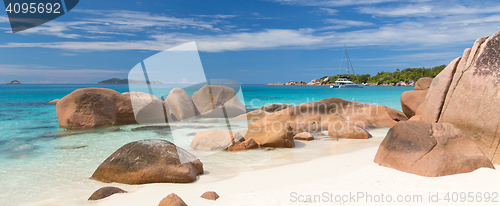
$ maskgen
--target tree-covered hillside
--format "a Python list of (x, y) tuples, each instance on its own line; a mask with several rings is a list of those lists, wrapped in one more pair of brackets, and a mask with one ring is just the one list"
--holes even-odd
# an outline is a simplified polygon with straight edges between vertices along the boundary
[[(411, 80), (415, 82), (419, 79), (423, 77), (429, 77), (433, 78), (439, 74), (447, 65), (443, 65), (430, 68), (424, 68), (426, 67), (418, 68), (409, 68), (402, 70), (398, 69), (394, 72), (384, 72), (386, 71), (379, 72), (374, 77), (369, 74), (365, 74), (361, 75), (359, 74), (355, 75), (351, 74), (350, 76), (352, 81), (356, 83), (377, 83), (381, 84), (388, 83), (396, 83), (400, 81), (405, 82), (410, 82)], [(338, 78), (340, 76), (347, 76), (347, 74), (331, 76), (330, 75), (328, 83), (334, 83)], [(320, 79), (323, 84), (328, 82), (323, 82), (328, 76), (325, 76)]]

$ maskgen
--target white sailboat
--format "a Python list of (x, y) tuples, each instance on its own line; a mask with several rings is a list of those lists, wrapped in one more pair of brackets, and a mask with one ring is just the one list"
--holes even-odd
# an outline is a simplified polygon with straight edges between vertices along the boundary
[(331, 85), (330, 88), (363, 88), (363, 85), (361, 84), (356, 84), (351, 81), (350, 80), (350, 71), (351, 69), (354, 75), (354, 69), (353, 69), (351, 61), (349, 59), (346, 47), (346, 45), (343, 46), (346, 48), (344, 48), (346, 59), (347, 69), (348, 75), (344, 77), (342, 77), (342, 76), (337, 79), (334, 84)]

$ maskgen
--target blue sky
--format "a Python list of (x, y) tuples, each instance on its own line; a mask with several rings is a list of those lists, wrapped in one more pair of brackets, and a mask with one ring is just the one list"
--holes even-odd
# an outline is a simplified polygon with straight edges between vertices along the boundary
[(392, 71), (409, 67), (430, 67), (446, 64), (462, 54), (464, 49), (471, 46), (477, 38), (492, 35), (500, 30), (500, 1), (438, 1), (416, 0), (407, 1), (389, 0), (220, 0), (216, 1), (196, 0), (170, 1), (82, 0), (72, 11), (47, 24), (14, 34), (10, 32), (10, 27), (5, 10), (0, 10), (0, 82), (7, 82), (16, 79), (26, 83), (92, 83), (113, 77), (126, 78), (129, 71), (142, 60), (161, 51), (192, 41), (196, 41), (207, 78), (227, 78), (243, 83), (263, 83), (295, 81), (309, 81), (315, 78), (338, 73), (344, 45), (346, 43), (356, 73), (375, 74), (380, 71)]

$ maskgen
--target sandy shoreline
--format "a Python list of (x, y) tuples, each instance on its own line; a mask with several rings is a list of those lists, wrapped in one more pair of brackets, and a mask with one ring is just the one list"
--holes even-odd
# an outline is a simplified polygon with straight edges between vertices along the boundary
[[(154, 206), (158, 204), (162, 198), (171, 193), (176, 193), (189, 205), (284, 205), (311, 204), (298, 201), (306, 201), (308, 196), (312, 198), (316, 195), (315, 205), (371, 205), (384, 194), (384, 203), (380, 202), (376, 204), (387, 204), (387, 195), (391, 196), (392, 201), (397, 201), (398, 195), (402, 198), (415, 195), (420, 195), (422, 200), (415, 196), (417, 203), (403, 203), (414, 205), (456, 205), (451, 198), (449, 202), (444, 200), (446, 193), (461, 192), (500, 192), (500, 180), (494, 177), (500, 176), (500, 172), (490, 169), (480, 169), (472, 173), (433, 178), (414, 175), (379, 166), (373, 162), (378, 146), (385, 136), (383, 131), (378, 130), (378, 135), (364, 143), (355, 143), (347, 141), (340, 141), (335, 150), (339, 150), (339, 145), (345, 146), (343, 152), (315, 158), (296, 163), (260, 169), (248, 169), (231, 174), (227, 176), (220, 176), (221, 172), (206, 166), (207, 174), (200, 176), (196, 182), (189, 184), (152, 184), (136, 186), (117, 184), (109, 184), (128, 190), (128, 194), (118, 194), (102, 200), (92, 202), (86, 201), (86, 197), (82, 197), (77, 201), (61, 203), (53, 202), (39, 205), (101, 205), (105, 206), (118, 205), (149, 205)], [(209, 201), (198, 197), (206, 191), (216, 191), (221, 197), (216, 201)], [(438, 194), (439, 203), (429, 202), (429, 193), (433, 195)], [(376, 196), (372, 203), (364, 197), (356, 197), (362, 194)], [(335, 198), (341, 197), (345, 194), (344, 201), (336, 202)], [(346, 199), (350, 194), (355, 196), (356, 201)], [(298, 150), (312, 146), (307, 144), (302, 148), (294, 148)], [(302, 153), (288, 153), (296, 156)], [(398, 201), (390, 205), (400, 205)], [(465, 202), (470, 205), (478, 205), (473, 203)]]

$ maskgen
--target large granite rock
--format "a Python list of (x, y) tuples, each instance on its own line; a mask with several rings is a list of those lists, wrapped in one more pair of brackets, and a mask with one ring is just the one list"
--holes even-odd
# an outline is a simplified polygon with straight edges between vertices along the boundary
[(425, 90), (429, 89), (430, 85), (431, 86), (433, 79), (434, 78), (427, 77), (423, 77), (419, 79), (415, 84), (414, 90)]
[(468, 135), (463, 132), (451, 124), (446, 124), (431, 123), (419, 121), (409, 121), (407, 122), (400, 122), (390, 129), (387, 135), (381, 144), (374, 160), (375, 163), (402, 171), (419, 175), (432, 177), (448, 175), (471, 172), (481, 167), (494, 168), (490, 161)]
[[(229, 118), (238, 116), (246, 113), (246, 107), (238, 98), (235, 90), (229, 87), (223, 86), (209, 85), (205, 85), (199, 90), (193, 93), (192, 99), (196, 107), (201, 114), (205, 117), (226, 118), (226, 114)], [(222, 106), (224, 106), (226, 112), (223, 111)]]
[(86, 88), (82, 89), (77, 89), (57, 102), (56, 109), (58, 119), (60, 127), (69, 129), (96, 128), (118, 125), (142, 123), (165, 123), (167, 120), (164, 115), (165, 109), (162, 101), (156, 97), (152, 95), (140, 92), (128, 92), (121, 94), (111, 89), (99, 88)]
[(234, 143), (234, 139), (233, 132), (229, 131), (213, 129), (206, 131), (198, 132), (192, 140), (190, 146), (195, 149), (207, 151), (220, 150), (226, 149), (227, 148)]
[(403, 112), (406, 116), (406, 117), (411, 118), (416, 115), (418, 109), (420, 105), (424, 103), (428, 92), (428, 90), (415, 90), (413, 91), (408, 91), (404, 92), (401, 96), (401, 104)]
[[(438, 91), (431, 94), (427, 95), (425, 106), (423, 109), (422, 120), (431, 122), (446, 123), (450, 123), (456, 126), (468, 134), (491, 161), (496, 164), (500, 164), (500, 153), (498, 150), (500, 139), (500, 117), (500, 108), (497, 104), (500, 100), (500, 89), (499, 85), (500, 79), (500, 31), (493, 35), (494, 36), (478, 38), (471, 49), (466, 49), (458, 62), (454, 61), (448, 67), (444, 78), (440, 78), (439, 82), (433, 83), (429, 90), (433, 90)], [(454, 66), (455, 74), (451, 74)], [(447, 79), (451, 75), (451, 80)]]
[(292, 105), (291, 104), (277, 103), (273, 103), (266, 106), (262, 106), (261, 109), (262, 110), (271, 113), (275, 112), (280, 111), (287, 108), (292, 107)]
[(84, 89), (77, 89), (57, 102), (56, 109), (60, 127), (69, 129), (88, 128), (93, 128), (110, 126), (124, 124), (131, 124), (136, 123), (134, 115), (134, 111), (132, 105), (129, 95), (124, 95), (110, 89), (98, 88), (86, 88)]
[(285, 122), (271, 122), (271, 123), (261, 120), (248, 125), (248, 130), (243, 139), (252, 139), (259, 145), (263, 147), (286, 148), (291, 148), (295, 147), (295, 143), (293, 139), (294, 134), (290, 126)]
[[(261, 121), (270, 122), (281, 121), (292, 122), (300, 128), (316, 128), (310, 125), (315, 123), (320, 130), (327, 130), (330, 121), (338, 121), (339, 117), (355, 122), (360, 125), (364, 124), (366, 128), (391, 127), (398, 121), (402, 121), (407, 120), (404, 114), (398, 111), (382, 105), (372, 105), (363, 103), (353, 102), (337, 98), (330, 98), (310, 103), (306, 103), (274, 113), (268, 115), (256, 123)], [(312, 132), (317, 132), (312, 129)]]
[(196, 116), (198, 112), (193, 102), (186, 92), (183, 89), (179, 88), (175, 88), (171, 90), (166, 99), (165, 102), (168, 106), (169, 110), (170, 110), (177, 120), (182, 120)]
[(153, 95), (141, 92), (131, 92), (122, 94), (126, 96), (129, 96), (132, 106), (134, 114), (135, 119), (138, 123), (142, 124), (157, 123), (165, 123), (169, 121), (165, 116), (165, 107), (164, 103), (160, 99)]
[(106, 159), (95, 171), (91, 178), (97, 180), (108, 183), (115, 182), (126, 184), (168, 183), (189, 183), (195, 181), (198, 175), (203, 173), (203, 164), (193, 155), (181, 148), (177, 147), (173, 144), (164, 140), (142, 140), (129, 143), (123, 146)]
[(358, 126), (354, 123), (350, 121), (334, 121), (329, 123), (328, 131), (329, 137), (333, 138), (338, 140), (339, 138), (346, 139), (368, 139), (372, 137), (373, 136), (364, 129)]
[(422, 121), (433, 122), (437, 122), (446, 96), (456, 70), (456, 68), (461, 59), (460, 57), (454, 60), (442, 71), (433, 79), (431, 86), (428, 91), (426, 97), (429, 96), (429, 99), (426, 98), (424, 103), (420, 105), (421, 119)]
[(98, 200), (103, 199), (110, 196), (114, 194), (121, 193), (127, 193), (127, 192), (117, 187), (102, 187), (96, 191), (90, 196), (88, 200), (90, 201), (94, 200)]
[(250, 139), (240, 139), (240, 141), (235, 142), (235, 143), (227, 148), (226, 151), (231, 151), (231, 152), (248, 150), (251, 149), (255, 149), (259, 148), (259, 146), (253, 139), (249, 138)]

